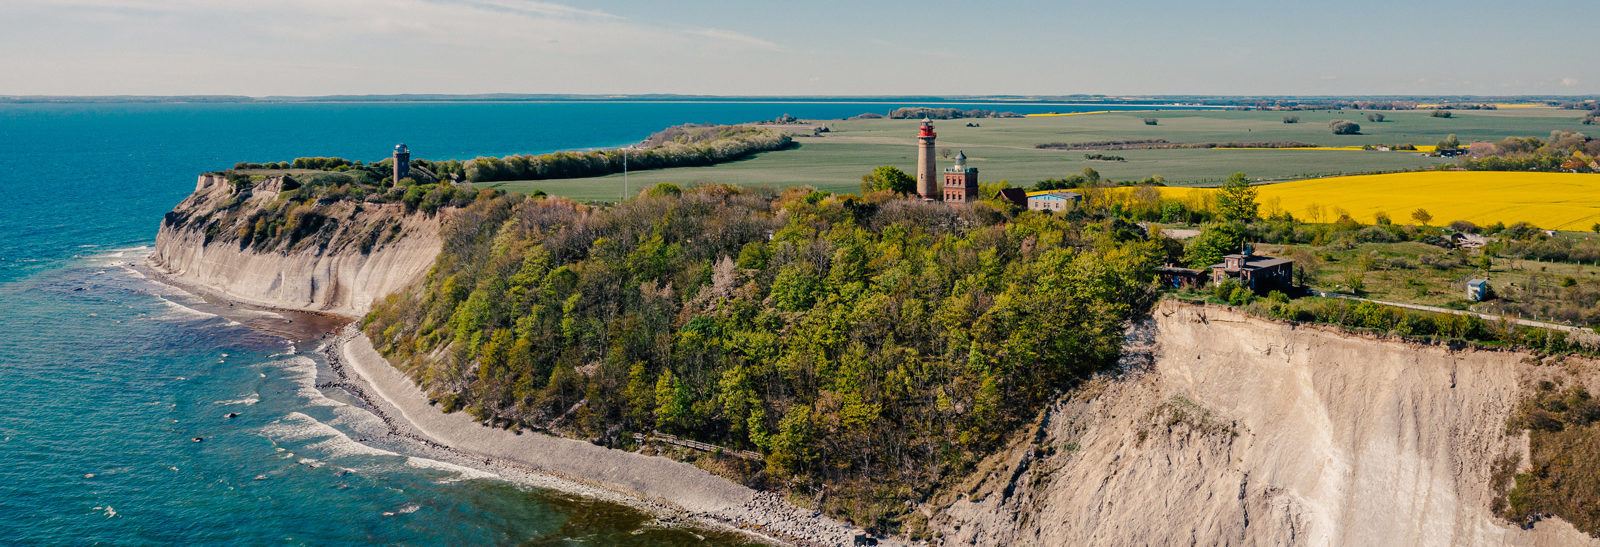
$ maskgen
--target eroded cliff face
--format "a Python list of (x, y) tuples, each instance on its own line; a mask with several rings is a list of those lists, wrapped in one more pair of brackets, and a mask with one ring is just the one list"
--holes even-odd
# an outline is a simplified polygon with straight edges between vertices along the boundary
[[(405, 214), (402, 205), (341, 201), (291, 207), (283, 205), (282, 179), (266, 179), (249, 190), (238, 190), (220, 175), (201, 175), (194, 192), (164, 217), (150, 264), (177, 280), (226, 294), (230, 298), (271, 306), (332, 312), (357, 317), (370, 310), (372, 303), (421, 279), (431, 267), (441, 248), (440, 223), (445, 211), (437, 215)], [(288, 225), (279, 226), (275, 237), (266, 229), (272, 220), (283, 222), (285, 217), (294, 217)]]
[(1526, 438), (1506, 433), (1506, 420), (1527, 384), (1574, 369), (1593, 383), (1595, 362), (1543, 365), (1526, 354), (1423, 346), (1259, 319), (1223, 308), (1169, 303), (1159, 304), (1152, 320), (1133, 331), (1134, 359), (1120, 375), (1095, 379), (1043, 413), (1038, 424), (990, 460), (965, 484), (934, 502), (933, 524), (945, 544), (1106, 545), (1238, 544), (1305, 545), (1571, 545), (1598, 542), (1553, 517), (1526, 531), (1491, 516), (1495, 489), (1490, 478), (1497, 459), (1525, 458)]

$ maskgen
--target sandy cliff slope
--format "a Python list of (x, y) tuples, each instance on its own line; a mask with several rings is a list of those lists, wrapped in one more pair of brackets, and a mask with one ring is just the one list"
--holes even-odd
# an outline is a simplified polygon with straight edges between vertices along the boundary
[(319, 229), (292, 244), (243, 248), (235, 235), (250, 219), (247, 213), (272, 203), (280, 194), (272, 183), (260, 185), (236, 206), (222, 207), (238, 194), (221, 176), (201, 175), (196, 191), (166, 215), (159, 230), (152, 265), (181, 281), (224, 293), (231, 298), (272, 306), (333, 312), (356, 317), (367, 312), (374, 301), (420, 280), (431, 267), (441, 247), (439, 216), (404, 213), (401, 205), (341, 202), (321, 206)]
[(1522, 454), (1526, 440), (1505, 434), (1505, 422), (1525, 383), (1556, 372), (1521, 353), (1449, 350), (1258, 319), (1223, 308), (1191, 306), (1168, 301), (1132, 337), (1145, 361), (1132, 363), (1120, 377), (1096, 379), (1044, 413), (1040, 422), (935, 508), (935, 524), (948, 544), (1105, 545), (1575, 545), (1598, 543), (1559, 519), (1547, 519), (1529, 531), (1505, 524), (1492, 517), (1490, 472), (1497, 458)]

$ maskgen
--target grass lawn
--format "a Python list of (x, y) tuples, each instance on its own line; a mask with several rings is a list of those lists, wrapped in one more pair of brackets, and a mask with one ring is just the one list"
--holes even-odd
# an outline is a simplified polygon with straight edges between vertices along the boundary
[[(1182, 143), (1295, 141), (1327, 146), (1359, 146), (1365, 144), (1432, 144), (1453, 133), (1463, 141), (1498, 140), (1507, 136), (1546, 136), (1554, 129), (1584, 130), (1579, 112), (1547, 108), (1522, 108), (1491, 111), (1455, 111), (1453, 119), (1432, 118), (1427, 111), (1387, 111), (1385, 123), (1366, 122), (1364, 112), (1165, 111), (999, 119), (935, 121), (940, 152), (964, 150), (983, 181), (1005, 180), (1022, 187), (1042, 179), (1068, 176), (1090, 166), (1110, 179), (1125, 180), (1162, 175), (1170, 185), (1216, 185), (1232, 173), (1242, 171), (1255, 178), (1278, 180), (1414, 169), (1449, 161), (1413, 153), (1315, 150), (1122, 150), (1106, 153), (1127, 158), (1127, 162), (1084, 160), (1085, 151), (1041, 150), (1034, 147), (1040, 143), (1156, 139)], [(701, 182), (778, 186), (807, 185), (834, 191), (856, 191), (860, 176), (879, 165), (893, 165), (914, 173), (916, 120), (819, 120), (831, 130), (822, 137), (797, 137), (798, 148), (761, 154), (746, 160), (708, 167), (678, 168), (631, 173), (628, 180), (634, 188), (658, 182), (689, 184)], [(586, 200), (612, 200), (624, 194), (622, 175), (589, 178), (491, 183), (486, 186), (526, 192), (536, 190)], [(1363, 125), (1362, 135), (1332, 135), (1326, 124), (1333, 119), (1350, 119)], [(1300, 124), (1282, 124), (1284, 115), (1300, 116)], [(1158, 118), (1158, 126), (1144, 125), (1144, 117)], [(964, 127), (969, 120), (980, 127)], [(940, 158), (941, 167), (951, 160)]]
[[(1374, 299), (1494, 313), (1507, 313), (1535, 320), (1559, 320), (1528, 312), (1552, 305), (1566, 305), (1569, 298), (1581, 298), (1580, 291), (1584, 288), (1600, 286), (1600, 265), (1550, 262), (1494, 257), (1488, 271), (1480, 267), (1480, 254), (1469, 251), (1454, 251), (1418, 242), (1397, 243), (1361, 243), (1349, 249), (1303, 245), (1259, 245), (1261, 253), (1273, 256), (1289, 256), (1297, 249), (1308, 251), (1314, 256), (1317, 273), (1309, 285), (1315, 289), (1334, 292), (1348, 292), (1347, 275), (1351, 272), (1362, 272), (1363, 296)], [(1496, 299), (1483, 303), (1471, 302), (1466, 297), (1465, 281), (1479, 278), (1488, 279), (1496, 294)], [(1424, 254), (1446, 266), (1442, 268), (1421, 264)], [(1581, 234), (1561, 234), (1556, 237), (1588, 238)]]

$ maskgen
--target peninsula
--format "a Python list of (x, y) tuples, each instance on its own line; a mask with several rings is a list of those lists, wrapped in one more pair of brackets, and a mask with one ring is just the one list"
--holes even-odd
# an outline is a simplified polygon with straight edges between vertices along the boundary
[[(1588, 481), (1598, 470), (1578, 455), (1600, 435), (1600, 372), (1587, 292), (1545, 290), (1553, 275), (1593, 288), (1592, 238), (1519, 224), (1487, 226), (1410, 211), (1411, 220), (1302, 217), (1259, 199), (1247, 176), (1232, 176), (1208, 202), (1083, 176), (1039, 181), (1033, 194), (981, 180), (965, 153), (944, 161), (930, 121), (903, 140), (920, 178), (888, 166), (858, 174), (855, 193), (806, 187), (652, 184), (620, 202), (596, 203), (491, 188), (481, 171), (516, 159), (448, 163), (404, 158), (370, 165), (315, 157), (201, 175), (193, 194), (164, 218), (151, 264), (175, 280), (254, 304), (337, 313), (354, 321), (331, 340), (329, 359), (395, 429), (462, 455), (546, 478), (545, 486), (589, 491), (691, 523), (743, 530), (770, 541), (825, 545), (860, 542), (1075, 544), (1101, 542), (1518, 544), (1591, 544), (1600, 530)], [(714, 139), (790, 133), (762, 128), (686, 130)], [(1494, 298), (1473, 295), (1456, 278), (1491, 273)], [(1553, 138), (1535, 149), (1584, 151), (1590, 141)], [(1064, 205), (1038, 206), (1034, 198), (1069, 195)]]

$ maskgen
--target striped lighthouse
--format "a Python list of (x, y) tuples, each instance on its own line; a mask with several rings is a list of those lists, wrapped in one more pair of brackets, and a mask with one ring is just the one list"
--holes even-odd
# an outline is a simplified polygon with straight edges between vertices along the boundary
[(924, 118), (917, 136), (918, 142), (918, 164), (916, 178), (918, 195), (925, 200), (941, 201), (943, 197), (942, 187), (935, 161), (935, 141), (936, 137), (931, 120)]

